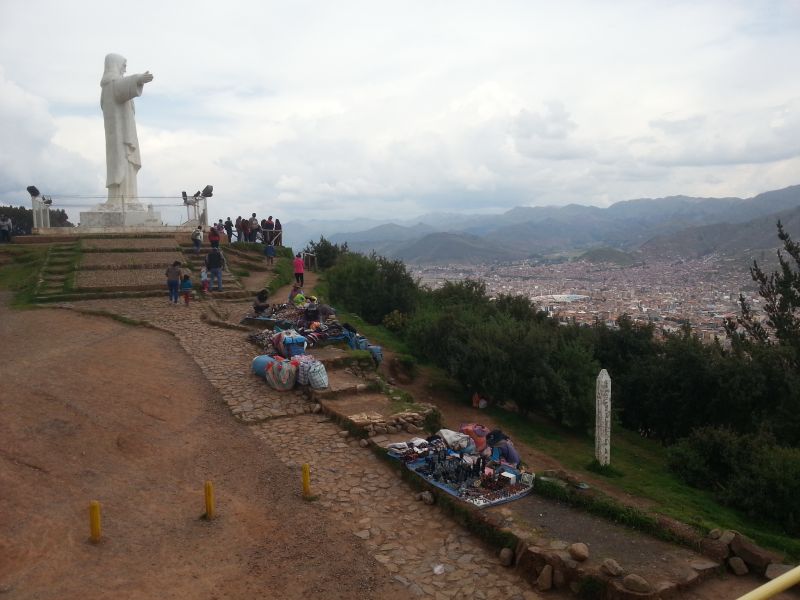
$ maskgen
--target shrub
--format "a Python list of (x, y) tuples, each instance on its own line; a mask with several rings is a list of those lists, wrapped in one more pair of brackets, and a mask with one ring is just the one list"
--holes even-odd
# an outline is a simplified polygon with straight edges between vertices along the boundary
[(720, 501), (730, 506), (743, 510), (752, 516), (775, 522), (791, 534), (800, 534), (800, 510), (796, 500), (800, 495), (800, 449), (779, 446), (771, 434), (764, 432), (756, 434), (740, 435), (727, 428), (702, 427), (697, 429), (669, 450), (669, 467), (690, 485), (711, 490)]
[(395, 310), (404, 313), (412, 312), (416, 306), (418, 287), (402, 261), (394, 261), (373, 255), (369, 257), (353, 253), (345, 253), (339, 257), (337, 264), (328, 271), (327, 278), (331, 300), (341, 305), (348, 310), (357, 314), (370, 324), (379, 324), (390, 313)]
[(391, 331), (396, 332), (403, 330), (407, 322), (407, 316), (397, 310), (394, 310), (386, 315), (383, 320), (383, 325)]

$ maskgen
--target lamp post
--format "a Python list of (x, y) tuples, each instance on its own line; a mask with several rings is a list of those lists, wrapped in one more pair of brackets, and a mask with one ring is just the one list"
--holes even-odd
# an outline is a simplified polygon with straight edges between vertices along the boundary
[(42, 196), (37, 187), (32, 185), (26, 188), (31, 197), (33, 216), (33, 228), (50, 228), (50, 220), (49, 207), (52, 203), (51, 197), (47, 196)]
[[(191, 216), (189, 207), (194, 207), (194, 217), (197, 221), (197, 224), (206, 227), (208, 226), (207, 207), (207, 199), (213, 196), (213, 185), (206, 185), (201, 192), (199, 190), (190, 198), (184, 190), (182, 193), (183, 204), (187, 207), (187, 221), (191, 220)], [(202, 211), (198, 214), (199, 206), (202, 202)]]

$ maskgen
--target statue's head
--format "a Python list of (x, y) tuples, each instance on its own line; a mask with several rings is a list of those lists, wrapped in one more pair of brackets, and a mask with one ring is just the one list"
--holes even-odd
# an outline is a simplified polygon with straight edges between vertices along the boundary
[(121, 77), (125, 74), (127, 61), (122, 55), (112, 53), (105, 56), (104, 73), (101, 82), (101, 86), (108, 82)]

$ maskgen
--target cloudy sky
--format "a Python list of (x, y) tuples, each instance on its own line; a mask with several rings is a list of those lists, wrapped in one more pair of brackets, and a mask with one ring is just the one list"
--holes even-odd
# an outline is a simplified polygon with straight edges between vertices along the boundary
[(151, 71), (155, 77), (135, 104), (143, 165), (138, 177), (141, 196), (174, 196), (213, 184), (212, 218), (255, 212), (275, 214), (285, 222), (296, 218), (411, 217), (430, 211), (499, 212), (515, 206), (578, 203), (604, 206), (619, 200), (670, 195), (745, 196), (800, 183), (800, 2), (631, 2), (443, 1), (365, 2), (149, 1), (0, 0), (0, 203), (28, 204), (27, 185), (34, 184), (73, 213), (105, 193), (104, 131), (99, 99), (104, 56), (112, 51), (128, 58), (128, 74)]

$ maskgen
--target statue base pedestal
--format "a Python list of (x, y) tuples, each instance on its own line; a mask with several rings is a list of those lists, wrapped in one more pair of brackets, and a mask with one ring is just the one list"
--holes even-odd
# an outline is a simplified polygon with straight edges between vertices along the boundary
[(160, 227), (162, 224), (160, 212), (154, 212), (151, 204), (145, 211), (140, 205), (130, 209), (122, 210), (111, 210), (99, 204), (94, 211), (80, 212), (79, 228), (93, 228)]

